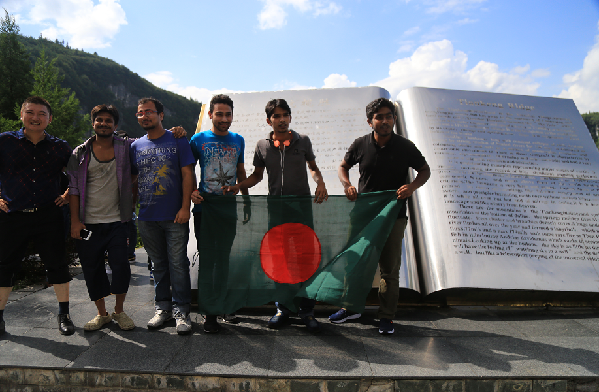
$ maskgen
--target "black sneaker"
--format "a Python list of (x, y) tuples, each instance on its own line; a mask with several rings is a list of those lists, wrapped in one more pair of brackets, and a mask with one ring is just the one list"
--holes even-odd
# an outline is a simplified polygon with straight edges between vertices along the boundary
[(379, 333), (382, 334), (393, 334), (394, 330), (393, 321), (389, 319), (383, 318), (380, 319), (379, 329)]
[(318, 322), (313, 315), (310, 315), (306, 316), (300, 317), (302, 321), (306, 326), (309, 332), (315, 333), (320, 331), (319, 323)]
[(289, 315), (282, 313), (284, 312), (278, 311), (268, 322), (268, 327), (272, 329), (277, 329), (284, 325), (289, 323)]
[(205, 318), (204, 322), (203, 327), (205, 333), (218, 333), (220, 329), (220, 327), (217, 320), (217, 316), (215, 315), (206, 315)]
[(4, 334), (5, 332), (5, 321), (3, 320), (1, 321), (0, 322), (0, 335)]

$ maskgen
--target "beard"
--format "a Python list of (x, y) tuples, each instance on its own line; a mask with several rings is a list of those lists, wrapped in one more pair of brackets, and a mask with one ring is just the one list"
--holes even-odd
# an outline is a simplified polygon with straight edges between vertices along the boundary
[(113, 136), (113, 132), (105, 133), (100, 133), (97, 131), (102, 131), (108, 129), (106, 128), (102, 128), (95, 132), (96, 133), (96, 137), (101, 138), (108, 138)]
[(374, 128), (374, 132), (380, 136), (387, 136), (389, 135), (393, 132), (393, 128), (391, 127), (387, 128), (383, 128), (379, 130), (375, 129)]

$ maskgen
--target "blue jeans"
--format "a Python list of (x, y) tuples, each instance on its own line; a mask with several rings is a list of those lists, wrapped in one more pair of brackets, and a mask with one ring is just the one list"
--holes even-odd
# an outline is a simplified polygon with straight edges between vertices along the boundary
[(154, 266), (155, 298), (155, 306), (157, 310), (173, 311), (175, 313), (180, 312), (187, 315), (190, 311), (191, 293), (191, 287), (189, 269), (190, 263), (187, 257), (187, 246), (189, 235), (189, 223), (181, 224), (170, 221), (144, 221), (138, 220), (138, 228), (148, 255), (152, 259)]

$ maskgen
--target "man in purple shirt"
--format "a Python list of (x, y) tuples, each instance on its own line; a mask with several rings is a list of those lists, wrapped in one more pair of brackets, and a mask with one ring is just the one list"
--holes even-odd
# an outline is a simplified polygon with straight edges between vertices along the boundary
[(42, 97), (28, 97), (21, 106), (21, 119), (24, 125), (19, 131), (0, 133), (0, 182), (2, 186), (0, 197), (0, 334), (5, 332), (4, 310), (10, 293), (30, 241), (36, 244), (41, 259), (47, 271), (48, 282), (53, 285), (59, 303), (58, 326), (61, 334), (70, 335), (74, 333), (74, 326), (69, 315), (69, 283), (71, 279), (65, 254), (65, 240), (63, 218), (60, 207), (67, 204), (68, 189), (63, 195), (60, 191), (60, 176), (67, 164), (72, 151), (67, 142), (50, 135), (44, 131), (52, 119), (51, 105)]

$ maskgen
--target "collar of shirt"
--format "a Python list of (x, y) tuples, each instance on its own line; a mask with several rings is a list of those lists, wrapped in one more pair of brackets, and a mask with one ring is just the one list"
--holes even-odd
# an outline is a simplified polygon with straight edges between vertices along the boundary
[[(24, 139), (29, 140), (26, 136), (24, 132), (24, 128), (22, 128), (17, 131), (16, 135), (18, 139)], [(47, 139), (51, 140), (56, 139), (56, 138), (49, 134), (44, 130), (44, 138), (39, 141), (47, 140)]]
[(377, 148), (385, 148), (385, 147), (393, 144), (399, 135), (398, 135), (394, 133), (391, 134), (391, 139), (382, 147), (378, 145), (374, 136), (375, 131), (372, 131), (370, 135), (369, 142)]

